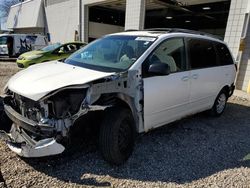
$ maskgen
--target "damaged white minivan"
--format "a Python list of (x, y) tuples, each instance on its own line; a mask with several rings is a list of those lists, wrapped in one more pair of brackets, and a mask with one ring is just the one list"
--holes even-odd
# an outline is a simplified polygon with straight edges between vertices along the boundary
[[(193, 31), (177, 29), (154, 29), (141, 31), (130, 31), (108, 35), (91, 43), (71, 56), (63, 62), (54, 61), (33, 66), (14, 75), (9, 81), (5, 88), (4, 108), (5, 112), (12, 122), (10, 127), (0, 134), (6, 139), (9, 148), (20, 156), (27, 157), (41, 157), (62, 153), (66, 148), (64, 144), (70, 137), (69, 133), (77, 120), (91, 112), (96, 113), (100, 111), (104, 113), (99, 132), (99, 144), (100, 150), (105, 160), (112, 164), (118, 165), (124, 163), (132, 154), (136, 133), (142, 133), (201, 111), (210, 110), (211, 114), (218, 116), (222, 114), (226, 106), (227, 99), (231, 96), (234, 90), (234, 82), (236, 74), (236, 66), (227, 45), (222, 41), (211, 36)], [(86, 126), (83, 122), (80, 126)]]

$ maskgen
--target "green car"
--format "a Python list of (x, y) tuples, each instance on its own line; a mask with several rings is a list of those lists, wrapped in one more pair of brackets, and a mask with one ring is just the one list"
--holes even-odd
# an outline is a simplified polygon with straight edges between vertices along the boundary
[(61, 43), (56, 43), (52, 45), (47, 46), (39, 50), (30, 51), (23, 54), (18, 57), (17, 62), (18, 67), (22, 68), (26, 68), (31, 65), (33, 65), (39, 63), (55, 60), (57, 60), (64, 59), (68, 57), (73, 53), (81, 48), (86, 45), (86, 43), (78, 42), (70, 42), (72, 43), (59, 44)]

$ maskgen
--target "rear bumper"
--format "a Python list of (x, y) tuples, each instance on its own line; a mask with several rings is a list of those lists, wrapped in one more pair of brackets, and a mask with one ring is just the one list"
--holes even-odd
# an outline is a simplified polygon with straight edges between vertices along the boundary
[(235, 89), (235, 85), (233, 84), (232, 84), (229, 89), (229, 96), (230, 98), (233, 94)]

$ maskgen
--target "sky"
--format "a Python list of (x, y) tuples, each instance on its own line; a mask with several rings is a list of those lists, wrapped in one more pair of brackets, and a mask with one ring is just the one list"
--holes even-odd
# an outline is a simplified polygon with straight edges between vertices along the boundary
[(6, 26), (6, 18), (4, 19), (5, 18), (1, 18), (1, 28), (2, 30), (6, 30), (7, 29)]
[[(5, 24), (6, 19), (2, 18), (1, 14), (2, 15), (1, 9), (0, 11), (0, 21), (1, 27), (0, 28), (3, 30), (7, 29), (6, 28), (6, 22)], [(2, 0), (0, 0), (0, 1), (1, 1)]]
[[(7, 18), (2, 18), (2, 13), (0, 9), (0, 21), (1, 27), (0, 27), (2, 30), (6, 30), (7, 28), (6, 29), (6, 24)], [(8, 0), (6, 1), (13, 2), (14, 2), (15, 5), (16, 1), (17, 0)], [(0, 0), (0, 4), (4, 2), (4, 0)]]

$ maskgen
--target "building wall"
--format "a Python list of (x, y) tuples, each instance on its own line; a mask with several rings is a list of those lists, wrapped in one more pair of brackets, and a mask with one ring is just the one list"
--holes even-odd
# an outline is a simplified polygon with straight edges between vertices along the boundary
[(144, 29), (145, 14), (146, 4), (146, 0), (126, 0), (126, 11), (125, 28), (127, 30), (131, 29), (135, 29), (139, 30)]
[(225, 36), (225, 40), (232, 51), (233, 54), (235, 58), (237, 58), (241, 36), (242, 34), (245, 16), (247, 4), (249, 2), (246, 0), (231, 0), (231, 2), (229, 14), (228, 19)]
[(47, 27), (48, 32), (50, 35), (51, 41), (52, 43), (59, 42), (67, 42), (74, 41), (75, 39), (75, 34), (76, 30), (78, 33), (79, 21), (79, 1), (77, 0), (45, 0), (44, 3), (46, 16)]
[(94, 38), (99, 38), (103, 36), (104, 35), (112, 33), (120, 32), (124, 31), (124, 27), (122, 27), (114, 25), (99, 23), (93, 22), (89, 22), (89, 37)]
[(237, 78), (237, 88), (241, 89), (245, 91), (247, 91), (247, 88), (250, 87), (250, 52), (250, 26), (249, 24), (248, 29), (246, 34), (246, 38), (244, 40), (244, 51), (242, 51), (241, 61), (240, 62), (239, 66), (239, 70)]
[(13, 30), (15, 32), (13, 33), (28, 34), (28, 33), (35, 34), (44, 34), (44, 28), (32, 27), (34, 28), (31, 27), (29, 28), (17, 28)]
[(240, 48), (241, 41), (244, 31), (244, 25), (246, 25), (246, 13), (248, 12), (247, 8), (249, 5), (250, 1), (246, 0), (231, 0), (231, 2), (228, 20), (227, 26), (226, 28), (225, 39), (224, 39), (227, 43), (233, 54), (238, 64), (239, 70), (237, 75), (236, 84), (236, 88), (239, 89), (246, 91), (247, 90), (247, 86), (249, 81), (250, 73), (247, 69), (249, 66), (248, 60), (246, 59), (249, 59), (247, 53), (249, 53), (248, 44), (250, 41), (248, 43), (248, 37), (250, 37), (250, 35), (245, 39), (243, 39), (245, 46), (244, 48)]
[(44, 22), (43, 5), (43, 1), (41, 0), (27, 0), (29, 1), (25, 1), (12, 6), (10, 9), (10, 10), (7, 21), (7, 28), (10, 29), (28, 28), (32, 28), (36, 27), (40, 28), (44, 27)]
[(80, 32), (81, 40), (85, 42), (88, 42), (89, 34), (89, 15), (89, 6), (97, 5), (107, 1), (108, 0), (81, 0), (81, 14), (80, 12), (81, 19), (79, 23), (80, 23)]

